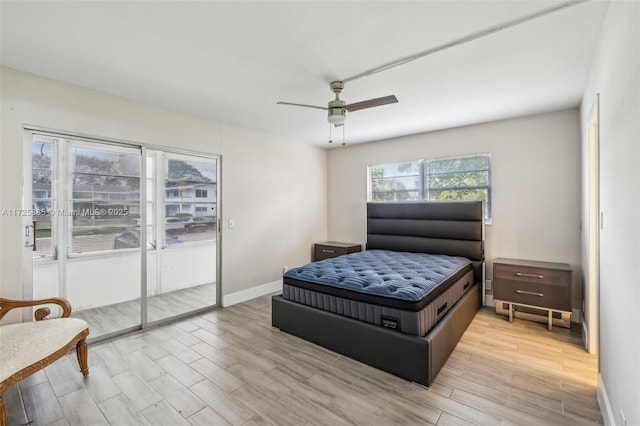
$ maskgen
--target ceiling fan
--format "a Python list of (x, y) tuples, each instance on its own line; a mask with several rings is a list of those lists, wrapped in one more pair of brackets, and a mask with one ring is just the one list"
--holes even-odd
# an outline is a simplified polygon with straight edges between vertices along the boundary
[(398, 102), (397, 98), (393, 95), (377, 98), (349, 104), (339, 98), (339, 94), (344, 90), (344, 82), (340, 81), (335, 81), (330, 83), (330, 90), (336, 95), (335, 99), (329, 102), (327, 107), (323, 107), (311, 105), (286, 102), (277, 102), (277, 104), (286, 105), (306, 107), (320, 109), (328, 111), (328, 122), (332, 124), (336, 127), (344, 125), (347, 111), (352, 112), (368, 108), (375, 107)]

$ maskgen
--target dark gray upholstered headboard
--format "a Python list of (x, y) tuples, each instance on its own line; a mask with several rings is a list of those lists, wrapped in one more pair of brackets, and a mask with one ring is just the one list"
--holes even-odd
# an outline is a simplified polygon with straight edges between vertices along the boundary
[(382, 203), (371, 202), (367, 204), (367, 250), (376, 249), (462, 256), (473, 261), (475, 280), (481, 282), (484, 258), (483, 207), (481, 201), (459, 202), (428, 202)]

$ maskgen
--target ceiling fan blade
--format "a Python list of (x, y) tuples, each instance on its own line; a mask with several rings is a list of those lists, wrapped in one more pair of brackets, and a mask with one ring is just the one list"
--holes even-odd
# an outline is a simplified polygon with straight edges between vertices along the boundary
[(382, 97), (363, 101), (350, 104), (345, 106), (345, 108), (348, 112), (352, 112), (368, 108), (375, 107), (398, 102), (397, 98), (393, 94), (388, 96)]
[(323, 107), (311, 105), (295, 103), (285, 102), (277, 102), (277, 104), (281, 105), (298, 106), (303, 107), (314, 108), (324, 110), (326, 111), (328, 109), (327, 107)]

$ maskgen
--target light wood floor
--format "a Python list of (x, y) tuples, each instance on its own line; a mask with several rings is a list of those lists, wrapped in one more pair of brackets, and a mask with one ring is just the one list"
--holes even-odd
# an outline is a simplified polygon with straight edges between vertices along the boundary
[[(210, 283), (173, 291), (152, 296), (147, 299), (147, 319), (149, 323), (162, 320), (214, 305), (216, 300), (216, 283)], [(124, 302), (105, 306), (73, 312), (71, 316), (85, 320), (91, 325), (91, 333), (90, 338), (94, 338), (140, 325), (141, 319), (140, 299)]]
[(353, 424), (373, 425), (426, 424), (451, 425), (569, 425), (602, 423), (596, 398), (596, 359), (580, 348), (580, 336), (571, 330), (556, 328), (550, 332), (541, 324), (516, 319), (512, 325), (488, 309), (479, 312), (431, 387), (427, 389), (364, 365), (274, 329), (270, 325), (271, 298), (262, 297), (245, 303), (203, 314), (183, 321), (92, 346), (89, 350), (90, 375), (83, 380), (73, 353), (15, 386), (6, 394), (9, 424), (94, 425), (241, 425), (330, 425)]

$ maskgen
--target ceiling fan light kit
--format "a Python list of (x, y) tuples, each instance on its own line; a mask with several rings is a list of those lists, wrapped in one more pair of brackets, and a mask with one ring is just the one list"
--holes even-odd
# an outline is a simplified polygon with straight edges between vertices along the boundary
[(346, 114), (347, 110), (345, 108), (346, 102), (338, 99), (329, 102), (328, 113), (328, 122), (332, 124), (337, 127), (338, 126), (343, 125), (346, 119)]
[(344, 89), (344, 83), (340, 81), (335, 81), (330, 83), (330, 88), (332, 92), (336, 94), (336, 98), (328, 103), (328, 122), (332, 124), (336, 127), (343, 125), (346, 120), (346, 102), (340, 99), (339, 100), (339, 95)]

